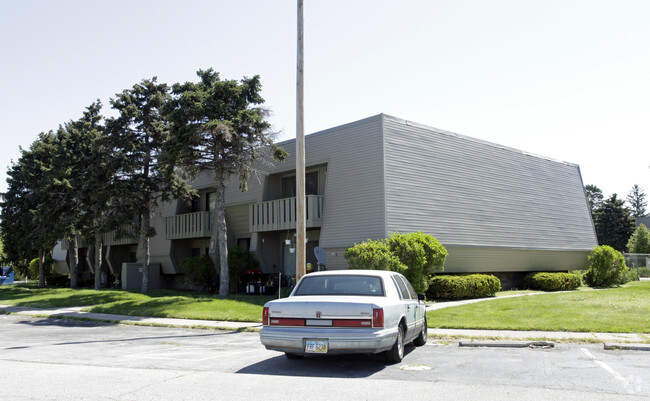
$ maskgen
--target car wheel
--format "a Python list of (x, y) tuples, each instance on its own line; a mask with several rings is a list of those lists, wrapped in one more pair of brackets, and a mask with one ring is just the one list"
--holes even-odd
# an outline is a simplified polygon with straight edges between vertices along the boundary
[(391, 349), (385, 352), (385, 356), (388, 363), (399, 363), (403, 359), (404, 353), (404, 331), (402, 325), (398, 326), (397, 338), (395, 343)]
[(303, 358), (303, 355), (296, 354), (292, 353), (285, 352), (286, 359), (287, 358), (292, 360), (299, 359)]
[(423, 327), (420, 333), (412, 343), (416, 346), (422, 346), (426, 344), (428, 335), (428, 326), (426, 316), (425, 318), (423, 326)]

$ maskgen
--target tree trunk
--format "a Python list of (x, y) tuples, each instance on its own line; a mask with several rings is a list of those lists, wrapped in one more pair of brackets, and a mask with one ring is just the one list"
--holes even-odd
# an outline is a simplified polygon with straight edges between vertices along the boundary
[(140, 233), (141, 249), (143, 250), (142, 273), (142, 279), (141, 292), (144, 294), (148, 292), (149, 288), (150, 243), (150, 239), (148, 236), (150, 229), (150, 224), (151, 216), (150, 209), (146, 207), (146, 211), (143, 213), (141, 221)]
[(44, 288), (45, 286), (44, 267), (44, 263), (45, 253), (43, 249), (42, 248), (39, 252), (38, 258), (39, 262), (39, 288)]
[(76, 230), (73, 230), (69, 243), (71, 244), (69, 248), (71, 253), (70, 258), (70, 264), (71, 262), (70, 271), (70, 288), (74, 289), (78, 288), (78, 269), (79, 261), (78, 248), (78, 244)]
[(216, 188), (214, 219), (211, 240), (217, 242), (219, 253), (219, 263), (217, 263), (215, 254), (213, 254), (213, 260), (216, 266), (220, 266), (219, 276), (220, 280), (219, 296), (222, 298), (227, 298), (230, 292), (229, 283), (229, 269), (228, 262), (227, 239), (227, 228), (225, 214), (225, 179), (223, 175), (217, 179)]
[(99, 290), (102, 286), (101, 281), (101, 274), (102, 256), (103, 246), (102, 248), (103, 235), (99, 232), (95, 232), (95, 273), (94, 286), (95, 290)]

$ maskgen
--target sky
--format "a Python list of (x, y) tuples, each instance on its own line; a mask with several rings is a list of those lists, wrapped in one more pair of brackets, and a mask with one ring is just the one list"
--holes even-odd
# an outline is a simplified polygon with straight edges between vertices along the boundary
[[(598, 186), (607, 198), (614, 192), (624, 199), (636, 183), (650, 195), (650, 1), (644, 0), (390, 0), (304, 0), (305, 133), (312, 133), (382, 113), (579, 165), (584, 183)], [(295, 138), (296, 116), (296, 0), (100, 0), (0, 0), (0, 192), (6, 190), (6, 169), (20, 157), (19, 146), (27, 149), (39, 134), (81, 117), (85, 108), (98, 98), (104, 104), (103, 115), (111, 115), (110, 98), (139, 82), (155, 76), (164, 83), (197, 81), (196, 70), (212, 68), (225, 80), (260, 75), (265, 106), (271, 111), (269, 121), (281, 140)]]

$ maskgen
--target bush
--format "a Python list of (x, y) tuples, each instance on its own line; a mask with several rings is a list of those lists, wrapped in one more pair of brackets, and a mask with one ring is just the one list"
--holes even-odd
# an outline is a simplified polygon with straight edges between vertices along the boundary
[(534, 290), (549, 291), (568, 291), (577, 289), (581, 284), (581, 280), (580, 276), (572, 273), (552, 272), (540, 272), (536, 273), (530, 273), (524, 278), (524, 282), (527, 287)]
[(639, 268), (638, 271), (640, 277), (650, 277), (650, 269), (646, 268), (648, 267), (642, 267), (644, 268)]
[(645, 225), (640, 224), (635, 230), (629, 239), (627, 245), (629, 253), (650, 253), (650, 233)]
[(498, 278), (492, 275), (478, 274), (471, 274), (467, 275), (437, 275), (432, 278), (427, 293), (427, 297), (431, 299), (455, 299), (474, 298), (493, 297), (501, 288), (501, 284)]
[(46, 280), (47, 285), (59, 287), (69, 287), (70, 285), (70, 279), (68, 275), (64, 275), (56, 274)]
[(260, 264), (258, 260), (255, 258), (254, 254), (247, 250), (237, 246), (228, 246), (228, 253), (229, 279), (231, 289), (236, 290), (238, 289), (240, 279), (246, 270), (251, 269), (258, 269)]
[(442, 271), (447, 254), (446, 250), (434, 237), (417, 231), (416, 233), (404, 234), (394, 233), (388, 239), (375, 241), (369, 240), (353, 246), (346, 251), (345, 257), (348, 261), (350, 269), (389, 270), (401, 273), (411, 282), (417, 293), (425, 293), (429, 285), (429, 277), (437, 271)]
[(359, 244), (356, 244), (352, 247), (347, 249), (344, 256), (348, 262), (350, 269), (362, 269), (395, 271), (403, 274), (407, 268), (399, 259), (398, 257), (391, 252), (390, 248), (384, 241), (380, 240), (374, 241), (370, 239)]
[(212, 279), (215, 273), (214, 265), (210, 256), (206, 255), (189, 257), (182, 260), (180, 264), (181, 270), (190, 281), (205, 288), (209, 288), (212, 283)]
[(623, 273), (623, 275), (622, 284), (627, 283), (633, 281), (640, 281), (640, 276), (636, 269), (627, 268)]
[[(44, 278), (46, 283), (48, 283), (52, 276), (57, 274), (54, 269), (54, 261), (50, 256), (46, 256), (44, 260)], [(28, 270), (28, 278), (31, 280), (40, 280), (39, 271), (39, 258), (35, 258), (29, 263)]]
[(588, 256), (588, 268), (583, 278), (587, 285), (593, 287), (610, 287), (616, 285), (621, 284), (623, 279), (623, 273), (626, 269), (624, 258), (622, 254), (611, 247), (606, 245), (602, 245), (594, 248)]

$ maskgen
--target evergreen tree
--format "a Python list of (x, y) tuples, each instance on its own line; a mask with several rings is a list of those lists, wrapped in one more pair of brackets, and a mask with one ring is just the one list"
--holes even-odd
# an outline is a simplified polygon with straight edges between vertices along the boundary
[(645, 199), (645, 194), (642, 188), (639, 187), (639, 185), (635, 184), (630, 191), (626, 198), (631, 208), (631, 212), (633, 217), (643, 217), (646, 215), (646, 211), (647, 203)]
[(624, 252), (626, 248), (628, 241), (634, 229), (634, 222), (631, 216), (628, 208), (626, 208), (623, 200), (617, 198), (617, 194), (613, 194), (610, 198), (606, 199), (594, 213), (594, 223), (599, 244), (602, 245), (608, 245), (620, 252)]
[(184, 183), (169, 169), (165, 169), (162, 155), (163, 147), (169, 136), (168, 124), (161, 114), (161, 108), (169, 98), (169, 87), (165, 84), (158, 84), (155, 77), (150, 80), (145, 80), (129, 89), (117, 94), (115, 99), (111, 99), (111, 106), (120, 114), (107, 122), (111, 152), (117, 168), (114, 184), (117, 192), (111, 207), (118, 214), (123, 216), (129, 213), (138, 217), (140, 222), (138, 232), (140, 239), (140, 247), (143, 251), (143, 269), (141, 290), (144, 294), (149, 290), (150, 238), (156, 234), (151, 221), (152, 213), (162, 201), (183, 197), (186, 191)]
[(601, 206), (603, 198), (603, 194), (600, 188), (594, 185), (589, 184), (585, 186), (585, 192), (592, 214)]
[(212, 173), (216, 184), (216, 202), (211, 237), (211, 244), (218, 244), (218, 250), (211, 246), (210, 253), (215, 265), (220, 267), (220, 286), (219, 295), (224, 298), (229, 295), (229, 276), (224, 193), (227, 182), (234, 176), (238, 176), (241, 191), (247, 190), (247, 181), (254, 169), (255, 163), (261, 160), (261, 149), (270, 150), (272, 159), (283, 161), (287, 154), (283, 149), (274, 144), (269, 122), (265, 121), (266, 111), (260, 106), (264, 101), (260, 94), (261, 86), (259, 76), (243, 79), (239, 82), (232, 80), (220, 80), (219, 74), (211, 70), (198, 70), (199, 83), (173, 84), (173, 98), (166, 106), (165, 111), (172, 125), (170, 143), (168, 149), (171, 163), (179, 166), (190, 177), (195, 177), (201, 172)]
[(70, 243), (71, 269), (71, 288), (78, 287), (78, 268), (79, 260), (77, 239), (80, 235), (86, 237), (88, 243), (93, 245), (95, 278), (95, 289), (101, 288), (101, 256), (102, 248), (98, 241), (98, 237), (111, 228), (114, 220), (108, 210), (112, 187), (111, 185), (112, 173), (110, 163), (110, 155), (106, 150), (105, 130), (102, 124), (103, 118), (100, 113), (102, 106), (99, 100), (87, 107), (81, 118), (67, 123), (61, 133), (60, 161), (57, 167), (61, 184), (67, 189), (65, 201), (66, 208), (60, 212), (60, 216), (67, 228), (66, 232)]
[(63, 235), (64, 227), (56, 214), (60, 203), (52, 195), (58, 185), (56, 171), (53, 167), (57, 136), (53, 131), (46, 133), (41, 133), (38, 138), (27, 151), (21, 149), (22, 154), (17, 163), (13, 165), (8, 173), (8, 191), (3, 195), (2, 210), (2, 232), (4, 243), (13, 249), (8, 256), (13, 261), (19, 264), (25, 262), (30, 259), (30, 254), (38, 253), (39, 267), (39, 287), (45, 287), (44, 266), (45, 256), (50, 253), (56, 242)]

